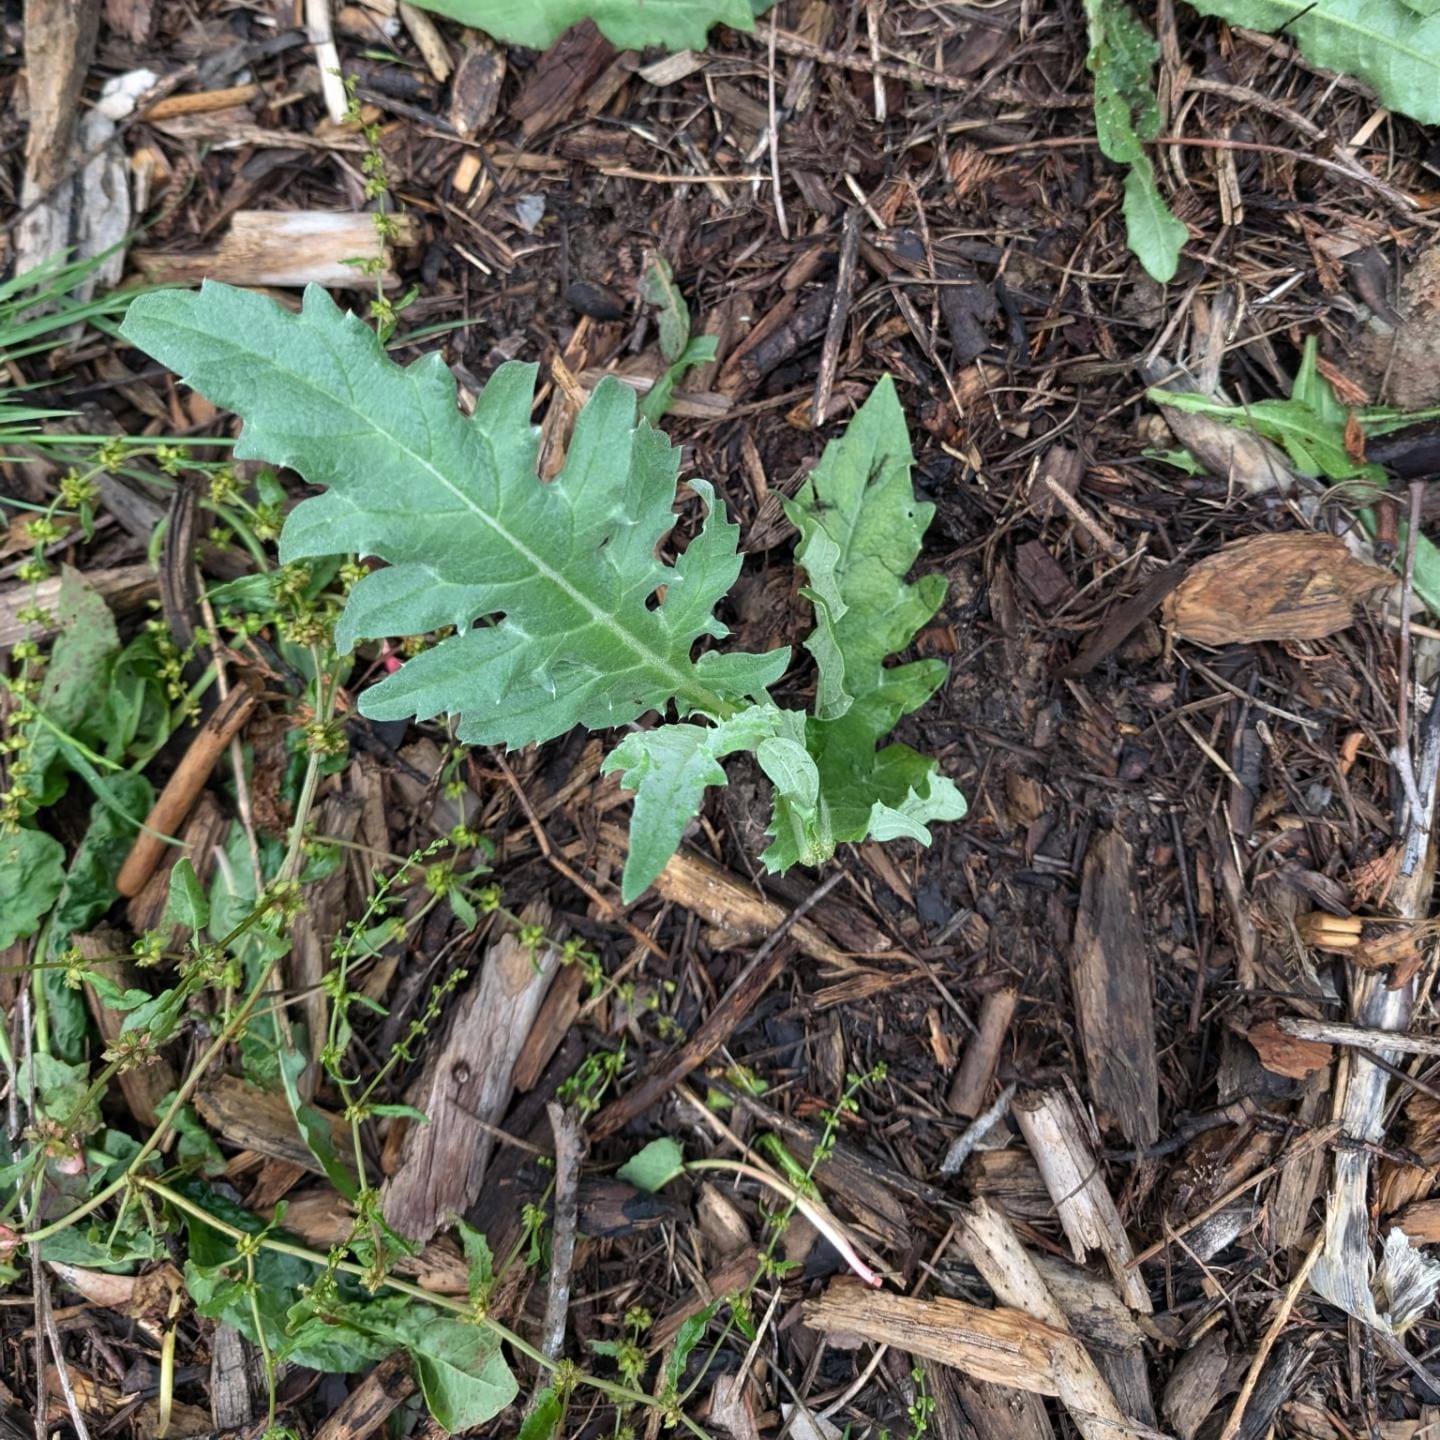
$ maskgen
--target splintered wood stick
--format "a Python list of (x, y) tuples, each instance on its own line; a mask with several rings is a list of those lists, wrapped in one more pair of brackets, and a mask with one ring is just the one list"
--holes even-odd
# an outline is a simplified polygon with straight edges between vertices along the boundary
[(130, 899), (138, 894), (160, 862), (166, 850), (168, 837), (178, 830), (190, 812), (220, 756), (243, 727), (255, 705), (257, 696), (246, 686), (237, 686), (196, 732), (189, 747), (160, 794), (145, 821), (146, 828), (138, 834), (115, 882), (120, 895)]
[[(405, 1132), (399, 1169), (383, 1184), (382, 1204), (385, 1221), (408, 1238), (427, 1241), (448, 1215), (465, 1212), (479, 1193), (496, 1142), (494, 1132), (514, 1094), (514, 1067), (561, 961), (557, 947), (548, 942), (533, 954), (513, 933), (506, 933), (490, 948), (477, 980), (471, 983), (456, 1006), (443, 1045), (432, 1048), (422, 1072), (405, 1099), (429, 1117), (429, 1125), (411, 1124)], [(539, 902), (527, 906), (520, 917), (523, 924), (537, 924), (552, 934), (552, 911)]]
[(987, 1092), (997, 1069), (1001, 1051), (1008, 1033), (1018, 999), (1018, 990), (1003, 986), (987, 995), (981, 1005), (977, 1034), (967, 1049), (947, 1095), (947, 1106), (952, 1112), (971, 1118), (978, 1116), (984, 1107)]
[(849, 1279), (836, 1279), (818, 1299), (802, 1305), (803, 1320), (810, 1329), (827, 1334), (841, 1333), (888, 1345), (907, 1353), (954, 1367), (975, 1378), (1043, 1395), (1060, 1395), (1058, 1373), (1079, 1366), (1084, 1347), (1074, 1337), (1020, 1311), (1008, 1308), (986, 1309), (949, 1299), (925, 1300), (877, 1292)]
[(1379, 1052), (1390, 1051), (1431, 1056), (1440, 1055), (1440, 1038), (1431, 1037), (1337, 1022), (1314, 1021), (1300, 1017), (1284, 1016), (1277, 1021), (1281, 1030), (1296, 1038), (1322, 1043), (1361, 1048)]
[(1089, 1250), (1100, 1249), (1123, 1299), (1134, 1310), (1149, 1314), (1153, 1308), (1142, 1277), (1133, 1265), (1134, 1253), (1116, 1207), (1068, 1099), (1059, 1091), (1030, 1091), (1016, 1096), (1011, 1106), (1052, 1199), (1077, 1261), (1083, 1261)]
[[(1407, 1316), (1378, 1313), (1371, 1283), (1376, 1267), (1371, 1245), (1370, 1192), (1371, 1156), (1364, 1145), (1336, 1149), (1324, 1225), (1325, 1245), (1309, 1276), (1312, 1288), (1327, 1300), (1386, 1336)], [(1390, 904), (1395, 916), (1417, 923), (1428, 914), (1436, 872), (1436, 804), (1440, 789), (1440, 703), (1434, 703), (1420, 726), (1418, 754), (1410, 756), (1410, 736), (1402, 735), (1402, 752), (1411, 770), (1423, 803), (1409, 808)], [(1390, 1074), (1361, 1051), (1347, 1050), (1338, 1071), (1332, 1116), (1348, 1138), (1373, 1144), (1383, 1140)], [(1350, 1021), (1365, 1030), (1404, 1032), (1410, 1024), (1417, 997), (1416, 977), (1393, 989), (1384, 973), (1351, 967)], [(1401, 674), (1401, 685), (1410, 683), (1408, 674)]]
[[(961, 1242), (966, 1253), (1001, 1304), (1020, 1310), (1054, 1330), (1068, 1334), (1072, 1330), (1063, 1310), (1007, 1218), (983, 1199), (962, 1210), (959, 1220)], [(1135, 1429), (1133, 1420), (1121, 1409), (1113, 1391), (1083, 1344), (1059, 1354), (1054, 1376), (1056, 1393), (1086, 1440), (1116, 1440), (1116, 1434)]]

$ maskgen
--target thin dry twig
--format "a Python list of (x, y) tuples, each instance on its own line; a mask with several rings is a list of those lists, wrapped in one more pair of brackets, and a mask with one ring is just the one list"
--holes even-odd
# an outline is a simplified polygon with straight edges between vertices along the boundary
[(550, 1277), (540, 1348), (547, 1357), (558, 1361), (563, 1350), (567, 1316), (570, 1304), (571, 1278), (578, 1218), (578, 1182), (585, 1141), (583, 1131), (572, 1110), (552, 1101), (546, 1108), (555, 1142), (555, 1168)]

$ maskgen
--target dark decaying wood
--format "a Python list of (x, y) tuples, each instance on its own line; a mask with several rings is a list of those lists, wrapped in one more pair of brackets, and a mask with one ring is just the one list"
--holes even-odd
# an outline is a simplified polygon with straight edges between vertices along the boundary
[(315, 1433), (315, 1440), (366, 1440), (380, 1429), (395, 1409), (414, 1393), (415, 1386), (408, 1355), (403, 1350), (396, 1352), (376, 1365), (329, 1416)]
[(1085, 860), (1070, 960), (1077, 1015), (1091, 1089), (1096, 1105), (1113, 1113), (1128, 1141), (1140, 1148), (1158, 1139), (1158, 1079), (1154, 1046), (1153, 981), (1132, 850), (1122, 835), (1112, 830), (1094, 838)]

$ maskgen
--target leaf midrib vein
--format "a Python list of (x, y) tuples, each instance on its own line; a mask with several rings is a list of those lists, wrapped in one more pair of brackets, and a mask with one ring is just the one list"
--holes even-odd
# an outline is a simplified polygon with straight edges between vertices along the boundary
[[(546, 562), (496, 518), (485, 512), (435, 465), (380, 422), (358, 410), (354, 404), (329, 393), (304, 374), (271, 360), (268, 364), (278, 374), (291, 379), (317, 395), (354, 415), (363, 425), (359, 435), (379, 434), (428, 472), (470, 512), (488, 526), (541, 574), (591, 615), (594, 621), (614, 635), (626, 649), (674, 681), (674, 693), (702, 698), (708, 705), (718, 699), (649, 647)], [(417, 393), (417, 402), (421, 399), (415, 379), (402, 369)], [(202, 330), (194, 330), (212, 341), (216, 337)], [(476, 432), (489, 443), (489, 436), (477, 428)], [(341, 367), (349, 386), (348, 371)], [(429, 416), (424, 417), (428, 432)]]

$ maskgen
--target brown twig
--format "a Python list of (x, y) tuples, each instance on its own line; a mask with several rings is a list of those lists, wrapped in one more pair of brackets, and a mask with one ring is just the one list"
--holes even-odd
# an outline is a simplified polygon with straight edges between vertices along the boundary
[(133, 844), (116, 881), (116, 890), (126, 898), (138, 894), (162, 859), (169, 837), (180, 827), (209, 778), (215, 764), (241, 730), (257, 702), (254, 692), (241, 685), (222, 703), (196, 733), (185, 754), (156, 801)]
[(780, 922), (755, 954), (695, 1035), (664, 1058), (645, 1078), (601, 1112), (591, 1128), (596, 1140), (608, 1137), (651, 1106), (720, 1047), (780, 973), (788, 958), (778, 947), (795, 923), (836, 887), (845, 872), (838, 869)]

